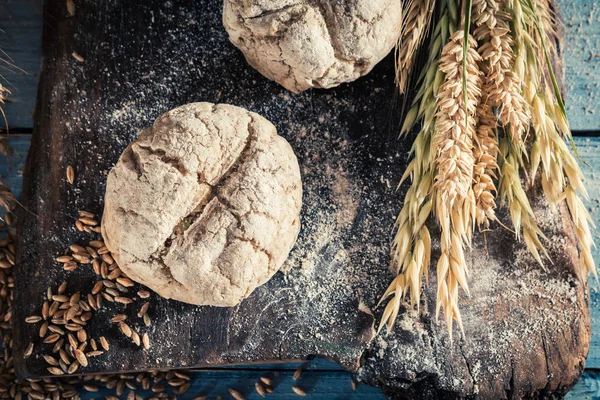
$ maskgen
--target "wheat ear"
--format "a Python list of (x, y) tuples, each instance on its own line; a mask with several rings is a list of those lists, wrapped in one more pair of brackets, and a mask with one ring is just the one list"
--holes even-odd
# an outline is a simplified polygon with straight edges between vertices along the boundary
[[(389, 331), (393, 325), (400, 308), (400, 303), (406, 294), (410, 293), (411, 303), (418, 306), (422, 277), (427, 274), (430, 258), (431, 241), (428, 228), (424, 225), (431, 212), (433, 202), (428, 198), (433, 182), (433, 154), (431, 150), (431, 143), (432, 129), (423, 128), (414, 141), (411, 152), (413, 157), (406, 170), (401, 182), (411, 176), (412, 184), (405, 197), (403, 208), (397, 218), (395, 225), (395, 233), (391, 248), (391, 267), (396, 276), (382, 297), (380, 303), (392, 295), (385, 309), (379, 327), (379, 331), (386, 323)], [(429, 108), (425, 113), (427, 118), (432, 111)]]
[(522, 94), (521, 87), (521, 80), (513, 70), (516, 60), (516, 56), (513, 49), (515, 44), (511, 34), (510, 24), (511, 18), (510, 14), (499, 9), (506, 3), (495, 0), (474, 0), (474, 8), (473, 19), (476, 26), (474, 33), (475, 38), (481, 43), (479, 50), (483, 60), (481, 68), (486, 77), (486, 91), (489, 95), (489, 104), (498, 110), (499, 117), (506, 132), (512, 136), (512, 142), (520, 146), (524, 151), (523, 138), (529, 123), (527, 104)]
[(415, 63), (416, 53), (418, 49), (421, 45), (426, 34), (431, 20), (431, 15), (435, 5), (435, 0), (410, 0), (405, 7), (406, 11), (405, 13), (402, 32), (400, 36), (397, 48), (396, 79), (396, 83), (400, 93), (405, 93), (408, 86), (409, 76)]
[(429, 55), (424, 66), (422, 74), (420, 74), (418, 85), (419, 89), (416, 94), (412, 106), (405, 117), (403, 125), (399, 136), (403, 136), (409, 133), (418, 121), (422, 121), (421, 132), (424, 131), (430, 132), (434, 129), (436, 109), (436, 97), (445, 75), (439, 71), (439, 58), (442, 47), (448, 40), (451, 34), (456, 31), (457, 21), (457, 7), (456, 0), (437, 0), (437, 2), (432, 2), (432, 13), (434, 3), (438, 10), (438, 15), (439, 21), (434, 26), (432, 34), (429, 42), (428, 51)]
[[(435, 211), (441, 230), (441, 255), (437, 265), (438, 286), (436, 318), (443, 307), (450, 335), (452, 335), (452, 320), (456, 320), (462, 330), (462, 324), (458, 307), (458, 287), (461, 286), (468, 294), (467, 271), (463, 248), (470, 245), (475, 207), (475, 200), (473, 190), (473, 171), (475, 162), (473, 154), (473, 139), (476, 135), (475, 114), (481, 95), (481, 78), (478, 64), (481, 59), (477, 51), (477, 42), (471, 37), (464, 38), (465, 34), (464, 30), (459, 30), (453, 34), (442, 52), (440, 67), (446, 78), (437, 97), (438, 109), (435, 134), (433, 143), (436, 150), (436, 171), (434, 187)], [(464, 40), (467, 40), (467, 52), (465, 60), (463, 58)], [(463, 70), (463, 61), (467, 63)], [(462, 75), (466, 70), (467, 76)]]
[[(497, 189), (495, 183), (498, 172), (498, 167), (497, 160), (499, 152), (497, 141), (497, 119), (489, 102), (489, 96), (484, 95), (477, 109), (476, 118), (477, 125), (475, 141), (476, 141), (473, 152), (475, 163), (473, 174), (474, 181), (473, 185), (473, 189), (476, 205), (475, 218), (480, 230), (489, 228), (491, 221), (498, 220), (495, 214)], [(483, 84), (483, 93), (490, 84)]]
[(431, 240), (425, 221), (429, 218), (433, 205), (431, 194), (433, 183), (434, 150), (432, 148), (432, 139), (434, 134), (437, 109), (437, 96), (444, 78), (444, 74), (439, 67), (440, 44), (446, 41), (456, 27), (455, 0), (439, 0), (437, 4), (440, 18), (444, 23), (436, 24), (429, 47), (429, 54), (420, 88), (415, 98), (414, 104), (408, 113), (401, 131), (401, 135), (407, 134), (418, 120), (423, 123), (411, 149), (412, 158), (400, 182), (410, 178), (412, 183), (405, 197), (403, 207), (398, 216), (394, 228), (395, 232), (391, 247), (391, 270), (397, 275), (381, 298), (380, 303), (389, 298), (389, 302), (384, 310), (378, 330), (387, 325), (388, 332), (392, 327), (399, 312), (401, 300), (410, 293), (411, 304), (419, 306), (422, 277), (426, 278), (430, 260)]
[[(527, 0), (521, 0), (527, 12), (531, 12), (540, 29), (531, 29), (530, 33), (538, 48), (542, 51), (547, 51), (552, 59), (557, 59), (558, 55), (557, 38), (560, 37), (559, 32), (563, 30), (562, 23), (551, 7), (549, 0), (532, 0), (531, 2)], [(547, 71), (546, 59), (540, 55), (538, 57), (538, 66), (541, 71)]]

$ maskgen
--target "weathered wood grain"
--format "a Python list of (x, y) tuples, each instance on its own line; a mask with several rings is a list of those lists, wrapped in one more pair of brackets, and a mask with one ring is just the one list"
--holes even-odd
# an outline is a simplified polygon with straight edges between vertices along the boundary
[[(561, 221), (564, 215), (536, 205), (554, 263), (545, 274), (508, 231), (497, 228), (487, 236), (487, 247), (480, 235), (468, 259), (473, 277), (472, 298), (462, 300), (466, 337), (451, 343), (444, 324), (434, 322), (435, 276), (433, 272), (419, 313), (405, 309), (395, 330), (373, 339), (373, 316), (359, 310), (359, 301), (373, 307), (391, 277), (387, 270), (389, 235), (402, 195), (391, 190), (401, 175), (409, 142), (395, 142), (396, 123), (392, 120), (393, 68), (390, 58), (366, 78), (330, 91), (316, 91), (294, 96), (256, 74), (228, 42), (221, 26), (217, 0), (191, 3), (182, 1), (79, 1), (76, 18), (67, 18), (63, 1), (53, 0), (46, 2), (44, 20), (53, 22), (44, 29), (44, 60), (33, 141), (25, 172), (23, 202), (34, 214), (21, 215), (16, 277), (15, 348), (17, 355), (37, 334), (36, 327), (22, 323), (26, 315), (38, 312), (46, 287), (68, 280), (69, 292), (90, 289), (95, 277), (89, 268), (66, 274), (52, 260), (70, 243), (85, 240), (72, 226), (77, 208), (101, 212), (105, 175), (127, 144), (161, 112), (188, 101), (222, 101), (244, 106), (271, 119), (295, 149), (301, 163), (305, 189), (302, 235), (287, 265), (292, 269), (279, 274), (235, 309), (222, 309), (191, 306), (152, 297), (152, 347), (148, 353), (137, 349), (107, 321), (118, 307), (107, 307), (91, 320), (90, 334), (109, 336), (112, 352), (79, 372), (110, 371), (298, 359), (314, 353), (335, 359), (366, 382), (384, 386), (391, 397), (415, 396), (423, 398), (462, 397), (477, 394), (484, 398), (563, 394), (581, 373), (588, 348), (590, 331), (584, 283), (577, 274), (573, 237)], [(21, 376), (45, 374), (38, 350), (30, 359), (15, 358), (15, 368)], [(67, 164), (75, 167), (77, 179), (72, 187), (65, 182), (64, 174)], [(83, 63), (70, 56), (74, 50), (84, 58)]]

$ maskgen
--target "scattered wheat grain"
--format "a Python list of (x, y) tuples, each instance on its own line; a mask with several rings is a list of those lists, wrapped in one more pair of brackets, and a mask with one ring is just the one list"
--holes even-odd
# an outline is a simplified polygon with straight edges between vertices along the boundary
[[(70, 164), (66, 169), (66, 176), (68, 183), (72, 185), (74, 183), (75, 177), (75, 173), (74, 169)], [(75, 54), (77, 53), (73, 53), (74, 58), (75, 56)]]
[(307, 394), (305, 390), (298, 386), (294, 385), (292, 388), (293, 392), (297, 394), (299, 396), (306, 396), (306, 394)]

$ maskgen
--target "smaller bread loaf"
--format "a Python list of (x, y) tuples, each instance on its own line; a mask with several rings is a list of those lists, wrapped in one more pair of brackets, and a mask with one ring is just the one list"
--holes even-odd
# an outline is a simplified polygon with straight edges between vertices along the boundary
[(299, 216), (302, 192), (299, 166), (292, 149), (285, 139), (277, 135), (275, 127), (263, 117), (238, 107), (205, 103), (194, 103), (179, 107), (160, 116), (152, 127), (142, 132), (137, 140), (128, 146), (108, 176), (102, 224), (102, 231), (106, 245), (123, 271), (132, 279), (152, 289), (164, 297), (200, 305), (235, 306), (280, 269), (295, 241), (300, 227)]
[(223, 22), (232, 43), (243, 52), (248, 62), (266, 77), (279, 83), (291, 91), (297, 93), (310, 88), (328, 88), (352, 81), (366, 74), (394, 48), (401, 33), (402, 21), (402, 11), (401, 0), (224, 0)]

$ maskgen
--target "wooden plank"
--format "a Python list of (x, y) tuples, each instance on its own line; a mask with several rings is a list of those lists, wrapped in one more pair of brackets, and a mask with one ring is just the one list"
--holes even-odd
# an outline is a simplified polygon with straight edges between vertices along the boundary
[[(583, 171), (586, 178), (586, 183), (590, 198), (587, 204), (591, 215), (597, 227), (600, 227), (600, 151), (600, 137), (580, 137), (576, 139), (579, 155), (590, 165), (589, 167), (583, 166)], [(600, 292), (598, 283), (592, 279), (590, 281), (590, 301), (592, 324), (592, 337), (590, 349), (586, 365), (587, 368), (600, 368)], [(597, 246), (594, 250), (594, 259), (600, 267), (600, 250)], [(597, 245), (600, 244), (600, 232), (597, 228), (593, 233), (594, 240)]]
[[(0, 58), (12, 60), (17, 68), (12, 68), (0, 61), (0, 81), (12, 92), (3, 108), (6, 113), (9, 126), (13, 128), (32, 128), (33, 124), (32, 116), (35, 106), (41, 59), (42, 7), (42, 0), (5, 0), (0, 3)], [(0, 121), (0, 126), (4, 126), (4, 121)]]
[[(386, 399), (381, 390), (367, 385), (358, 385), (356, 390), (352, 390), (350, 373), (345, 372), (321, 371), (305, 372), (297, 382), (292, 379), (293, 371), (272, 371), (269, 375), (273, 377), (275, 392), (266, 396), (273, 400), (297, 400), (301, 398), (293, 392), (292, 386), (297, 385), (307, 392), (306, 399), (323, 400), (345, 399), (352, 400), (381, 400)], [(232, 399), (228, 391), (231, 387), (241, 392), (247, 400), (262, 400), (263, 398), (255, 391), (254, 384), (265, 373), (261, 371), (243, 370), (214, 371), (213, 370), (190, 373), (192, 385), (184, 395), (179, 395), (177, 398), (190, 399), (198, 395), (207, 395), (211, 400), (220, 396), (224, 399)], [(101, 386), (101, 391), (91, 393), (80, 389), (80, 398), (84, 400), (98, 399), (108, 395), (115, 395), (114, 389), (108, 390)], [(145, 398), (150, 398), (153, 392), (140, 390), (135, 392)], [(124, 393), (123, 398), (129, 392), (128, 388)]]
[[(596, 0), (559, 0), (567, 30), (565, 43), (567, 106), (572, 129), (576, 131), (600, 131), (600, 119), (596, 117), (600, 112), (600, 20), (599, 6)], [(40, 41), (42, 24), (41, 7), (42, 0), (7, 0), (0, 4), (0, 44), (0, 48), (13, 58), (18, 66), (25, 70), (28, 74), (0, 72), (10, 81), (13, 94), (10, 99), (11, 103), (5, 107), (10, 126), (14, 128), (32, 128), (32, 114), (35, 102), (41, 57)]]
[(565, 54), (566, 76), (565, 87), (567, 91), (567, 112), (573, 130), (590, 131), (600, 131), (600, 125), (600, 66), (600, 3), (596, 0), (560, 0), (561, 10), (566, 27)]
[(596, 371), (586, 371), (581, 378), (577, 385), (565, 396), (565, 400), (580, 400), (584, 399), (589, 400), (600, 400), (600, 372)]

